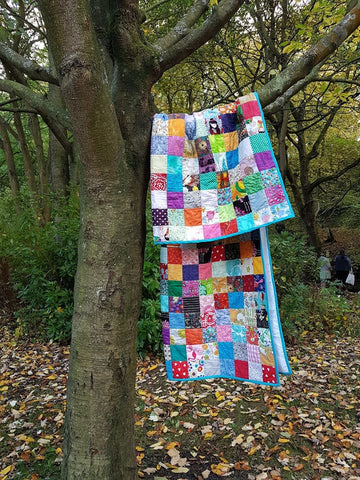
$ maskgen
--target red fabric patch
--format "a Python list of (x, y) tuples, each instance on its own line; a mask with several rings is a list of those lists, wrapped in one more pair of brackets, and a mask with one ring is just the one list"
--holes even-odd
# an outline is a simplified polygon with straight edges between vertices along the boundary
[(245, 119), (248, 119), (255, 116), (261, 116), (260, 110), (257, 101), (252, 101), (241, 104), (241, 108)]
[(247, 327), (246, 333), (246, 337), (247, 343), (251, 344), (252, 345), (256, 345), (256, 347), (259, 343), (259, 338), (257, 334), (257, 330), (251, 327)]
[(211, 258), (212, 262), (223, 261), (225, 261), (225, 246), (223, 245), (217, 245), (212, 248), (212, 256)]
[(234, 361), (235, 365), (235, 376), (241, 378), (248, 379), (249, 377), (249, 375), (248, 362), (240, 360), (236, 360)]
[(271, 383), (277, 383), (276, 372), (275, 368), (271, 366), (263, 365), (262, 364), (263, 380), (264, 382)]
[(233, 220), (226, 222), (224, 222), (220, 223), (221, 233), (223, 235), (229, 235), (235, 233), (237, 233), (237, 223), (236, 219), (233, 219)]
[(178, 247), (168, 246), (167, 250), (168, 260), (168, 264), (182, 264), (182, 255), (181, 248)]
[(172, 368), (173, 378), (177, 378), (181, 379), (190, 377), (189, 376), (188, 371), (188, 363), (184, 361), (180, 362), (176, 361), (172, 361)]
[(216, 326), (215, 311), (210, 311), (202, 313), (201, 312), (200, 319), (200, 320), (202, 328), (212, 327)]
[(253, 292), (255, 287), (254, 284), (254, 276), (252, 275), (244, 275), (243, 278), (243, 291), (246, 292)]
[(153, 173), (151, 176), (150, 186), (151, 190), (164, 191), (166, 191), (167, 185), (167, 174)]
[(163, 280), (168, 280), (168, 277), (167, 264), (160, 263), (160, 279)]
[(218, 294), (214, 294), (215, 309), (220, 310), (229, 308), (228, 294), (226, 293), (216, 293)]

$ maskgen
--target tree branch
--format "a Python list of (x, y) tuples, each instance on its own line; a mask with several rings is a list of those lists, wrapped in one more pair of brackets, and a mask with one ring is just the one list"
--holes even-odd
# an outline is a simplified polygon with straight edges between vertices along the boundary
[(14, 81), (0, 79), (0, 90), (1, 90), (21, 98), (38, 112), (42, 116), (44, 120), (67, 151), (69, 148), (69, 144), (68, 140), (59, 126), (59, 124), (68, 129), (71, 129), (71, 124), (68, 116), (66, 112), (55, 107), (47, 100), (40, 95), (34, 92), (29, 88)]
[(300, 91), (304, 89), (308, 84), (315, 80), (315, 78), (325, 61), (323, 61), (312, 70), (304, 79), (300, 80), (283, 93), (283, 95), (279, 97), (273, 102), (267, 106), (263, 109), (265, 115), (269, 115), (278, 111), (282, 109), (287, 102), (296, 94)]
[(355, 7), (326, 35), (316, 44), (309, 49), (305, 54), (292, 64), (285, 69), (259, 90), (258, 93), (261, 103), (264, 107), (269, 105), (285, 92), (293, 85), (300, 80), (305, 78), (311, 71), (318, 64), (329, 57), (344, 41), (347, 38), (357, 29), (360, 24), (360, 1), (358, 1)]
[(360, 81), (353, 80), (345, 78), (327, 77), (317, 77), (312, 80), (314, 82), (322, 82), (337, 83), (341, 83), (353, 85), (360, 87)]
[(41, 66), (36, 62), (30, 59), (25, 58), (21, 55), (2, 42), (0, 42), (0, 59), (7, 62), (14, 66), (14, 67), (34, 80), (38, 80), (59, 85), (58, 79), (51, 74), (48, 69)]
[(157, 8), (163, 4), (170, 1), (171, 0), (159, 0), (158, 2), (150, 6), (145, 10), (145, 14), (147, 14), (151, 11)]
[(335, 116), (340, 108), (341, 108), (342, 104), (332, 110), (318, 136), (311, 149), (307, 156), (310, 160), (314, 158), (318, 155), (318, 149), (321, 143), (324, 139), (328, 130), (330, 127), (333, 121)]
[(185, 59), (220, 31), (224, 24), (231, 19), (231, 18), (244, 2), (246, 0), (222, 0), (209, 17), (204, 21), (202, 25), (190, 31), (184, 36), (182, 35), (179, 40), (168, 49), (158, 48), (159, 52), (159, 61), (161, 73)]
[(158, 40), (153, 46), (157, 49), (165, 50), (169, 48), (189, 34), (190, 30), (201, 17), (208, 7), (209, 0), (198, 0), (181, 19), (177, 23), (172, 30), (163, 37)]
[(309, 185), (308, 191), (311, 192), (317, 187), (323, 183), (326, 182), (337, 179), (351, 169), (355, 167), (360, 164), (360, 158), (358, 158), (358, 159), (338, 172), (337, 172), (333, 174), (321, 177), (320, 177), (313, 182)]
[(2, 107), (10, 103), (20, 100), (20, 98), (18, 97), (14, 97), (16, 98), (11, 98), (7, 100), (0, 103), (0, 107)]
[(16, 113), (29, 113), (36, 114), (39, 113), (35, 110), (34, 109), (18, 108), (4, 107), (0, 107), (0, 111), (4, 111)]

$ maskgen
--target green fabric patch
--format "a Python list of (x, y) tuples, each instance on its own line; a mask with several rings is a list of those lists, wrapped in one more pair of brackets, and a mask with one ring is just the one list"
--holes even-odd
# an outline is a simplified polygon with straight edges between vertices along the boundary
[(213, 294), (212, 279), (206, 279), (204, 280), (200, 280), (199, 283), (199, 295), (208, 295)]
[(219, 213), (220, 222), (226, 222), (234, 219), (235, 217), (235, 213), (233, 205), (233, 203), (232, 203), (225, 205), (221, 205), (218, 207)]
[(211, 151), (214, 153), (219, 153), (226, 152), (226, 149), (223, 136), (222, 134), (219, 134), (215, 135), (209, 135), (209, 137), (208, 137), (211, 147)]
[(249, 137), (250, 139), (251, 146), (254, 154), (270, 150), (270, 146), (265, 133), (259, 133), (255, 135), (252, 135)]
[(174, 297), (182, 297), (182, 281), (173, 281), (169, 280), (168, 283), (168, 295)]
[(216, 172), (210, 172), (208, 173), (200, 174), (200, 189), (202, 190), (217, 189), (217, 181)]
[(256, 174), (249, 175), (243, 178), (243, 183), (244, 183), (247, 194), (252, 194), (257, 192), (261, 190), (263, 190), (263, 186), (260, 173), (254, 173)]

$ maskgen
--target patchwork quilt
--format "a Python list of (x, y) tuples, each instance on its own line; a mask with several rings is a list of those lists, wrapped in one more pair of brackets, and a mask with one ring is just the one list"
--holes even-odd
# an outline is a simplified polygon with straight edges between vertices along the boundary
[(165, 243), (209, 241), (237, 235), (292, 217), (293, 213), (277, 165), (266, 128), (262, 110), (256, 93), (252, 93), (230, 104), (211, 110), (206, 110), (192, 114), (158, 114), (154, 116), (151, 146), (151, 178), (150, 182), (154, 239), (155, 243)]
[[(209, 243), (166, 245), (161, 247), (161, 309), (164, 349), (168, 378), (172, 380), (189, 380), (219, 377), (243, 380), (264, 384), (279, 385), (279, 370), (283, 373), (290, 373), (277, 311), (271, 308), (271, 296), (274, 300), (274, 286), (265, 270), (262, 243), (267, 242), (266, 229), (262, 233), (258, 230), (233, 238)], [(272, 332), (271, 323), (277, 327), (275, 336)], [(265, 255), (265, 260), (269, 265), (269, 260)]]
[(154, 243), (161, 244), (160, 263), (160, 290), (163, 342), (168, 379), (180, 381), (219, 377), (230, 378), (275, 386), (279, 385), (279, 373), (291, 374), (287, 357), (280, 322), (266, 226), (289, 218), (294, 215), (286, 193), (270, 142), (260, 104), (256, 93), (252, 93), (228, 105), (192, 114), (158, 114), (154, 116), (151, 147), (151, 176), (150, 180)]

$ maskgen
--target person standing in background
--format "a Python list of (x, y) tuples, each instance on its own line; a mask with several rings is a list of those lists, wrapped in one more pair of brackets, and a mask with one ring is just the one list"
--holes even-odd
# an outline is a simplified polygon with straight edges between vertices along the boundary
[(345, 255), (345, 251), (344, 250), (340, 250), (339, 254), (335, 257), (334, 261), (335, 263), (335, 267), (336, 279), (340, 280), (344, 285), (347, 277), (351, 269), (351, 262), (349, 258)]
[(318, 265), (320, 269), (320, 278), (321, 286), (322, 288), (326, 287), (327, 281), (331, 280), (331, 266), (328, 252), (324, 253), (321, 253), (323, 254), (319, 257), (318, 264)]

